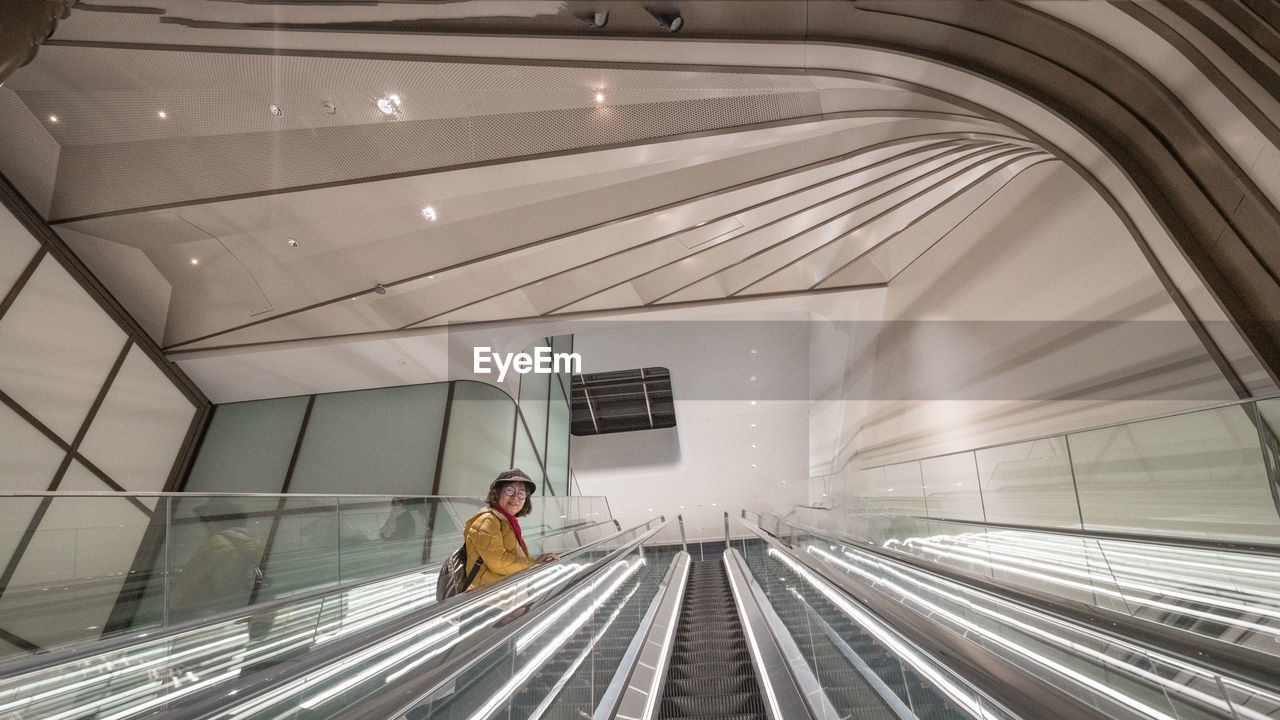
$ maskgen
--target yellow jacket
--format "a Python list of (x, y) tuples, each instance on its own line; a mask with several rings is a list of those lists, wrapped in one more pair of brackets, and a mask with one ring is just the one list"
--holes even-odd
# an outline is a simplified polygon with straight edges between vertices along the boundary
[(493, 584), (504, 577), (534, 565), (535, 561), (520, 547), (510, 523), (497, 511), (490, 508), (482, 511), (468, 520), (464, 530), (464, 538), (468, 561), (467, 573), (474, 564), (476, 558), (483, 558), (484, 563), (468, 589), (477, 589)]

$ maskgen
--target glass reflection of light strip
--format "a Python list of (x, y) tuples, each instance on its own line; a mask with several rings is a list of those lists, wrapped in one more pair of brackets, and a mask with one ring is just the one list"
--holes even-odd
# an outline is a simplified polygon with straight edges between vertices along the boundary
[[(1233, 574), (1254, 575), (1280, 582), (1280, 574), (1273, 559), (1223, 551), (1215, 551), (1167, 546), (1153, 546), (1150, 553), (1135, 549), (1135, 543), (1095, 539), (1101, 550), (1114, 563), (1116, 557), (1137, 563), (1156, 562), (1207, 571), (1210, 577), (1220, 578), (1225, 568)], [(1040, 537), (1031, 533), (1018, 533), (1013, 530), (987, 534), (1004, 542), (1030, 543), (1051, 550), (1062, 545), (1066, 541)], [(1225, 556), (1232, 558), (1230, 566), (1224, 568), (1221, 557)], [(1217, 556), (1217, 559), (1206, 557), (1210, 555)], [(1140, 569), (1140, 566), (1127, 566)]]
[[(586, 610), (575, 618), (550, 642), (525, 663), (521, 670), (513, 675), (511, 679), (492, 695), (487, 703), (469, 716), (469, 720), (482, 720), (489, 717), (502, 704), (538, 670), (586, 621), (625, 581), (641, 567), (641, 561), (633, 563), (624, 560), (619, 564), (625, 569), (612, 585), (590, 604)], [(594, 586), (593, 582), (575, 593), (573, 597), (564, 602), (565, 607), (571, 607), (590, 594)]]
[[(532, 643), (538, 639), (550, 626), (571, 607), (571, 603), (563, 603), (560, 608), (547, 616), (516, 641), (516, 653), (522, 653)], [(601, 577), (602, 582), (608, 579), (611, 574), (626, 571), (627, 567), (626, 563), (622, 563), (606, 570)], [(572, 565), (575, 570), (580, 567), (585, 567), (585, 565)]]
[[(992, 551), (985, 551), (1003, 562), (998, 563), (978, 554), (985, 553), (981, 549), (949, 551), (927, 546), (926, 551), (935, 556), (985, 566), (999, 571), (1028, 577), (1064, 587), (1082, 590), (1110, 597), (1125, 603), (1129, 601), (1187, 616), (1191, 616), (1269, 635), (1280, 637), (1280, 629), (1254, 622), (1165, 602), (1149, 597), (1128, 597), (1121, 592), (1027, 569), (1026, 566), (1041, 567), (1038, 563)], [(1164, 587), (1114, 578), (1115, 583), (1126, 589), (1181, 599), (1214, 607), (1239, 611), (1245, 613), (1280, 619), (1280, 614), (1263, 606), (1252, 606), (1232, 601), (1220, 596), (1190, 593), (1171, 587)], [(1064, 568), (1053, 568), (1063, 575), (1111, 581), (1113, 576), (1089, 574)]]
[(137, 706), (133, 706), (114, 714), (101, 718), (97, 720), (119, 720), (156, 706), (168, 703), (175, 699), (234, 678), (240, 674), (240, 669), (236, 668), (228, 672), (193, 684), (181, 690), (158, 697)]
[[(1276, 571), (1274, 561), (1224, 552), (1173, 548), (1166, 546), (1151, 547), (1149, 552), (1136, 550), (1128, 543), (1107, 542), (1100, 539), (1095, 541), (1099, 550), (1107, 559), (1109, 565), (1139, 574), (1152, 573), (1144, 564), (1153, 562), (1163, 565), (1173, 565), (1205, 572), (1200, 577), (1207, 582), (1220, 582), (1228, 570), (1231, 576), (1247, 574), (1275, 581), (1280, 580), (1280, 572)], [(1084, 542), (1095, 542), (1091, 540), (1078, 539), (1074, 541), (1040, 537), (1030, 533), (1001, 532), (988, 534), (966, 533), (954, 536), (941, 536), (920, 539), (927, 541), (940, 541), (957, 540), (967, 542), (972, 538), (980, 538), (982, 542), (1020, 549), (1033, 546), (1046, 552), (1059, 553), (1065, 545), (1074, 550), (1082, 549)], [(1224, 556), (1231, 558), (1231, 564), (1223, 566)]]
[[(418, 658), (406, 668), (402, 668), (383, 681), (388, 682), (403, 675), (406, 670), (417, 666), (460, 642), (472, 633), (453, 635), (451, 627), (447, 627), (443, 631), (419, 641), (384, 658), (327, 689), (302, 701), (299, 705), (306, 709), (312, 709), (335, 696), (399, 664), (410, 657), (426, 650), (443, 638), (452, 637), (452, 642), (445, 643)], [(401, 637), (374, 649), (343, 660), (329, 668), (343, 669), (360, 663), (386, 650), (388, 646), (393, 646), (404, 642), (407, 638)], [(543, 574), (542, 586), (549, 585), (555, 576), (576, 572), (577, 566), (565, 566)], [(455, 613), (448, 618), (442, 618), (436, 623), (428, 623), (421, 631), (436, 627), (461, 614)], [(498, 601), (516, 593), (512, 591), (498, 594)], [(318, 680), (330, 678), (334, 673), (325, 673)], [(536, 597), (541, 593), (532, 593), (531, 597)]]
[[(398, 645), (411, 640), (430, 630), (456, 619), (472, 608), (468, 605), (455, 609), (446, 615), (426, 624), (382, 641), (305, 678), (303, 682), (268, 693), (236, 708), (226, 717), (233, 718), (246, 717), (259, 709), (281, 700), (310, 690), (319, 683), (330, 679), (337, 673), (354, 664), (366, 661), (384, 652), (393, 652)], [(553, 567), (531, 578), (529, 582), (514, 584), (512, 590), (505, 591), (490, 599), (495, 601), (519, 591), (528, 591), (532, 599), (543, 594), (570, 569), (562, 567)], [(301, 706), (310, 708), (371, 677), (361, 673), (359, 679), (351, 678), (340, 682), (340, 690), (325, 689), (301, 702)], [(425, 640), (415, 642), (411, 652), (420, 652), (441, 636), (452, 635), (447, 631)], [(430, 654), (433, 656), (471, 635), (457, 635)], [(376, 666), (380, 671), (388, 668), (384, 662)], [(403, 652), (410, 651), (397, 651), (397, 657)]]
[(984, 718), (991, 717), (983, 707), (978, 697), (955, 683), (942, 673), (913, 647), (906, 644), (874, 618), (823, 582), (819, 581), (813, 573), (786, 555), (771, 547), (768, 552), (781, 561), (861, 626), (877, 638), (883, 645), (907, 660), (909, 664), (946, 693), (951, 698), (971, 713)]
[[(244, 635), (240, 633), (206, 645), (199, 645), (175, 655), (165, 655), (162, 647), (155, 648), (147, 654), (158, 656), (138, 665), (134, 665), (103, 675), (96, 675), (69, 685), (65, 685), (30, 696), (24, 696), (0, 706), (0, 712), (5, 712), (27, 706), (45, 699), (101, 683), (112, 683), (125, 680), (130, 676), (140, 675), (159, 666), (169, 664), (176, 660), (180, 660), (197, 653), (205, 653), (209, 650), (244, 642)], [(65, 679), (65, 669), (33, 684), (25, 686), (20, 685), (15, 688), (15, 695), (20, 694), (22, 690), (56, 683), (60, 678)], [(117, 697), (120, 693), (107, 697), (107, 699)]]
[[(886, 577), (880, 577), (848, 563), (819, 548), (810, 546), (809, 552), (865, 578), (875, 578), (896, 592), (949, 621), (1013, 652), (1028, 658), (1132, 709), (1165, 720), (1177, 720), (1170, 715), (1084, 675), (1052, 659), (1008, 639), (910, 591)], [(1087, 655), (1106, 665), (1146, 678), (1164, 688), (1195, 696), (1210, 704), (1229, 712), (1231, 708), (1222, 700), (1139, 669), (1067, 639), (977, 604), (967, 599), (940, 589), (936, 585), (930, 586), (890, 568), (876, 565), (885, 573), (894, 575), (976, 612), (990, 617), (1080, 655)], [(1205, 677), (1204, 671), (1171, 658), (1160, 657), (1159, 662)], [(1149, 657), (1154, 653), (1109, 639), (1111, 646), (1122, 646), (1130, 652)], [(1087, 635), (1083, 630), (1046, 618), (1041, 618), (1047, 622)]]
[[(1092, 585), (1088, 585), (1033, 571), (1022, 569), (1018, 566), (1038, 568), (1048, 565), (1050, 569), (1069, 577), (1081, 577), (1114, 583), (1127, 590), (1176, 598), (1206, 605), (1280, 620), (1280, 612), (1260, 604), (1246, 604), (1221, 595), (1198, 593), (1182, 589), (1186, 586), (1176, 582), (1179, 578), (1151, 571), (1143, 573), (1159, 580), (1175, 581), (1168, 586), (1151, 584), (1116, 574), (1094, 573), (1072, 569), (1080, 564), (1064, 562), (1059, 556), (1019, 550), (1020, 558), (1001, 548), (947, 545), (952, 550), (945, 550), (924, 540), (912, 546), (934, 555), (972, 563), (1061, 585), (1103, 594), (1122, 601), (1130, 600), (1149, 606), (1280, 637), (1280, 629), (1207, 611), (1198, 610), (1145, 597), (1126, 597), (1123, 593)], [(1248, 594), (1253, 597), (1270, 599), (1265, 591)], [(1002, 561), (998, 564), (984, 556), (990, 555)], [(1039, 562), (1023, 558), (1039, 559)]]
[(620, 614), (623, 609), (639, 589), (638, 583), (630, 591), (619, 603), (601, 628), (583, 650), (566, 670), (527, 720), (536, 720), (544, 714), (564, 686), (589, 655)]
[[(1264, 606), (1250, 605), (1232, 602), (1230, 598), (1217, 594), (1196, 593), (1195, 587), (1209, 587), (1224, 574), (1220, 571), (1216, 578), (1204, 577), (1194, 578), (1189, 582), (1186, 576), (1176, 576), (1157, 570), (1116, 563), (1105, 556), (1099, 560), (1105, 562), (1114, 573), (1087, 573), (1088, 577), (1110, 578), (1114, 575), (1116, 581), (1142, 591), (1169, 595), (1189, 600), (1227, 607), (1248, 613), (1267, 615), (1280, 619), (1280, 614)], [(1025, 548), (1007, 543), (1000, 543), (995, 547), (963, 546), (968, 552), (977, 553), (985, 552), (1018, 559), (1012, 553), (1027, 557), (1043, 559), (1046, 563), (1061, 567), (1064, 574), (1070, 572), (1067, 568), (1081, 568), (1081, 563), (1062, 560), (1062, 548), (1050, 548), (1045, 552), (1028, 552)], [(1280, 595), (1262, 588), (1241, 586), (1231, 592), (1259, 600), (1280, 600)], [(1152, 581), (1172, 582), (1169, 586), (1146, 584)], [(1139, 576), (1148, 580), (1129, 577), (1119, 577), (1123, 574)], [(1161, 562), (1161, 558), (1153, 557), (1152, 561)]]

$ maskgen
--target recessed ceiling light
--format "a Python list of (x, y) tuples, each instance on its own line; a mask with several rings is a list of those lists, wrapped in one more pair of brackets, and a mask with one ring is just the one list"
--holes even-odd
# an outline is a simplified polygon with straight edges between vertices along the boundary
[(322, 104), (322, 108), (326, 114), (335, 114), (337, 109), (335, 103), (330, 99), (326, 99)]
[(51, 115), (50, 117), (49, 115), (49, 120), (54, 123), (58, 122), (58, 117), (55, 115)]
[(299, 247), (299, 242), (292, 238), (289, 238), (287, 242), (289, 246), (295, 248)]
[(755, 443), (751, 444), (751, 448), (755, 449), (756, 447), (757, 449), (757, 444), (753, 444)]
[(596, 101), (598, 102), (602, 102), (604, 101), (604, 97), (603, 93), (597, 93), (595, 97)]
[(757, 468), (757, 464), (751, 464), (752, 469), (753, 468)]
[(280, 117), (283, 116), (283, 109), (279, 105), (275, 104), (271, 104), (269, 107), (269, 111), (272, 116)]
[(196, 258), (191, 258), (190, 263), (193, 265), (198, 265), (200, 261)]
[(163, 119), (167, 118), (167, 113), (162, 110), (157, 113), (159, 118)]
[(750, 354), (757, 354), (757, 349), (753, 348), (751, 349), (750, 350)]
[(432, 206), (427, 206), (422, 209), (422, 213), (423, 217), (430, 221), (435, 221), (437, 218), (437, 214), (435, 210)]
[(756, 381), (756, 376), (750, 376), (749, 380), (753, 382)]
[(376, 105), (381, 112), (388, 115), (398, 115), (402, 104), (400, 97), (395, 94), (390, 94), (382, 97), (376, 100)]
[(758, 403), (754, 400), (753, 400), (749, 402), (751, 403), (750, 404), (754, 406), (755, 405)]
[(754, 428), (757, 427), (756, 423), (752, 423), (751, 422), (750, 427)]

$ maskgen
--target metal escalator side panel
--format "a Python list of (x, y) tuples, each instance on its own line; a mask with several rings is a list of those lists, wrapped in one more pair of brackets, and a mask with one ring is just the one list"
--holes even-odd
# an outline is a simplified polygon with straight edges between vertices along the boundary
[[(636, 636), (627, 654), (635, 658), (631, 668), (624, 662), (606, 694), (606, 698), (596, 709), (592, 720), (607, 720), (611, 718), (622, 720), (652, 720), (661, 699), (662, 683), (666, 674), (690, 569), (691, 561), (687, 552), (680, 552), (676, 556), (664, 581), (665, 588), (654, 600), (649, 612), (650, 617), (641, 626), (647, 628)], [(625, 690), (616, 686), (626, 682)]]

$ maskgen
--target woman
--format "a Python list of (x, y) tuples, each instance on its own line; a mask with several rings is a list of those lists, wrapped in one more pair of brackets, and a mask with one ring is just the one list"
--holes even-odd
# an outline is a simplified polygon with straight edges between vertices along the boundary
[(558, 560), (559, 556), (553, 553), (544, 553), (535, 559), (530, 556), (517, 518), (530, 514), (532, 507), (530, 497), (536, 490), (536, 484), (518, 468), (501, 472), (491, 485), (486, 500), (488, 507), (468, 520), (464, 531), (469, 570), (479, 558), (484, 561), (468, 589), (476, 589), (490, 585), (509, 575), (534, 565)]

